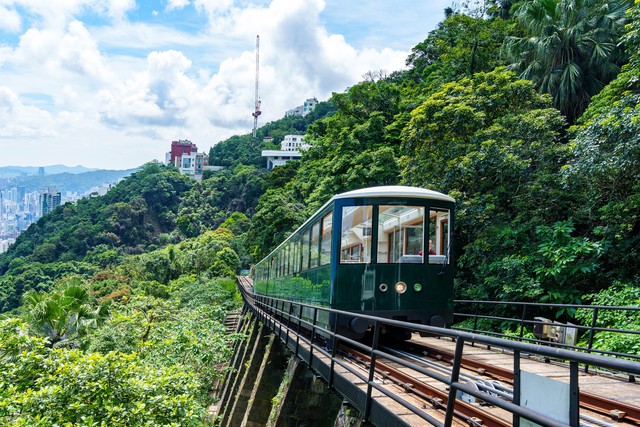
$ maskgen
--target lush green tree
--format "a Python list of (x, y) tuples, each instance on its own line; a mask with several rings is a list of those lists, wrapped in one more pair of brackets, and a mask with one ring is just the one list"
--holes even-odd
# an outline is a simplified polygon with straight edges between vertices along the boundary
[(612, 83), (595, 97), (573, 131), (571, 163), (564, 169), (565, 185), (573, 191), (578, 201), (575, 211), (580, 222), (576, 224), (587, 234), (603, 241), (602, 272), (592, 280), (601, 288), (609, 286), (614, 281), (631, 282), (640, 275), (640, 110), (640, 53), (637, 43), (640, 37), (640, 8), (637, 2), (629, 11), (629, 22), (624, 39), (630, 54), (630, 62)]
[(61, 290), (53, 293), (46, 293), (34, 291), (30, 291), (24, 294), (21, 309), (24, 318), (30, 326), (32, 332), (48, 339), (48, 345), (53, 347), (68, 346), (77, 346), (81, 344), (79, 340), (87, 335), (90, 330), (102, 324), (108, 315), (108, 304), (96, 304), (93, 300), (86, 287), (79, 278), (72, 278), (65, 281)]
[(234, 212), (221, 224), (220, 228), (224, 228), (228, 229), (236, 235), (240, 235), (247, 232), (251, 225), (251, 221), (245, 214), (238, 212)]
[(625, 24), (625, 13), (630, 5), (630, 0), (534, 0), (524, 2), (515, 13), (525, 32), (522, 36), (514, 36), (508, 39), (505, 45), (505, 52), (511, 64), (511, 69), (518, 71), (521, 77), (533, 80), (540, 92), (552, 94), (554, 104), (573, 123), (586, 108), (592, 96), (596, 94), (609, 82), (615, 78), (625, 60), (625, 56), (620, 47), (619, 40)]
[(513, 32), (513, 23), (505, 19), (493, 18), (488, 19), (482, 14), (476, 16), (460, 13), (452, 13), (433, 30), (425, 40), (413, 47), (411, 53), (407, 59), (407, 64), (410, 68), (408, 76), (417, 81), (425, 81), (427, 87), (437, 88), (441, 84), (465, 77), (469, 77), (478, 72), (487, 72), (501, 65), (505, 65), (500, 58), (500, 49), (506, 37)]
[(558, 111), (551, 108), (549, 98), (537, 93), (531, 82), (517, 79), (512, 72), (498, 70), (488, 73), (478, 73), (474, 77), (447, 84), (412, 111), (410, 120), (404, 131), (403, 177), (407, 184), (428, 188), (450, 194), (458, 200), (456, 235), (456, 255), (459, 269), (458, 280), (459, 297), (523, 300), (537, 298), (552, 287), (552, 281), (541, 282), (535, 272), (533, 254), (537, 252), (539, 241), (536, 228), (562, 219), (570, 200), (560, 189), (559, 171), (568, 155), (563, 132), (564, 122)]
[[(599, 305), (625, 307), (640, 307), (640, 287), (637, 282), (633, 283), (623, 283), (616, 280), (611, 286), (596, 293), (585, 296), (585, 300), (589, 301), (592, 305)], [(596, 333), (592, 344), (594, 348), (602, 350), (629, 354), (640, 355), (640, 336), (631, 334), (622, 334), (604, 330)], [(638, 311), (620, 310), (599, 311), (595, 327), (607, 329), (640, 331), (640, 315)], [(593, 321), (593, 310), (579, 309), (574, 316), (582, 325), (591, 325)]]
[(211, 268), (211, 272), (214, 277), (234, 277), (236, 274), (240, 266), (240, 259), (235, 251), (229, 247), (225, 247), (216, 253), (216, 260)]
[(267, 254), (280, 243), (299, 225), (303, 222), (306, 217), (305, 212), (305, 206), (301, 203), (295, 200), (290, 193), (279, 189), (281, 190), (268, 190), (259, 202), (257, 211), (253, 218), (252, 226), (248, 233), (248, 239), (252, 246), (252, 251), (256, 257), (256, 259), (260, 259)]
[[(3, 375), (17, 376), (14, 371), (34, 370), (29, 373), (36, 379), (26, 384), (10, 384), (6, 394), (0, 391), (0, 406), (5, 408), (0, 416), (0, 424), (8, 426), (94, 425), (126, 426), (203, 426), (204, 407), (195, 398), (198, 394), (198, 383), (193, 373), (188, 373), (178, 365), (163, 367), (154, 367), (144, 363), (137, 354), (122, 354), (113, 352), (102, 355), (97, 353), (86, 355), (78, 350), (58, 350), (48, 353), (40, 346), (33, 345), (29, 352), (23, 353), (12, 362), (3, 364)], [(45, 363), (35, 367), (34, 359)]]

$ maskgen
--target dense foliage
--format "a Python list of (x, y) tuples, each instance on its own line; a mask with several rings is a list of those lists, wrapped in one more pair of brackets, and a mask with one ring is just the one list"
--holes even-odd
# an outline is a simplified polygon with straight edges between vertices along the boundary
[[(456, 231), (457, 297), (562, 303), (577, 303), (588, 300), (582, 295), (605, 291), (615, 282), (634, 287), (640, 285), (638, 208), (640, 201), (637, 118), (639, 69), (638, 50), (638, 3), (550, 0), (521, 2), (507, 14), (504, 8), (493, 8), (491, 14), (462, 14), (453, 12), (413, 50), (407, 62), (409, 70), (365, 81), (331, 98), (337, 109), (333, 116), (313, 122), (307, 134), (313, 146), (298, 165), (285, 167), (266, 177), (266, 193), (260, 199), (249, 234), (253, 252), (258, 258), (264, 255), (333, 194), (366, 186), (401, 183), (435, 189), (452, 195), (459, 201)], [(547, 67), (538, 73), (514, 73), (502, 66), (519, 69), (512, 61), (519, 40), (537, 41), (551, 51), (536, 50)], [(576, 43), (576, 57), (567, 62), (566, 43)], [(569, 73), (570, 80), (557, 82), (558, 77)], [(545, 40), (557, 40), (558, 49)]]
[[(456, 237), (457, 297), (539, 302), (637, 305), (640, 274), (640, 4), (591, 0), (534, 0), (522, 2), (488, 2), (488, 10), (447, 11), (446, 19), (411, 51), (405, 71), (368, 73), (363, 82), (335, 95), (306, 117), (287, 117), (261, 127), (258, 137), (235, 136), (211, 148), (210, 163), (226, 167), (196, 182), (163, 165), (148, 163), (104, 196), (64, 205), (31, 226), (0, 260), (0, 310), (6, 317), (0, 324), (0, 425), (202, 425), (209, 389), (236, 336), (223, 334), (222, 318), (238, 304), (230, 278), (275, 247), (333, 194), (368, 186), (396, 184), (414, 185), (448, 193), (457, 199)], [(260, 150), (276, 148), (285, 134), (304, 133), (312, 148), (297, 162), (266, 172)], [(601, 334), (594, 341), (599, 348), (637, 352), (640, 344)], [(603, 316), (598, 326), (638, 327), (637, 317)], [(584, 312), (558, 311), (558, 320), (587, 323)], [(567, 62), (566, 48), (579, 55)]]
[(65, 277), (51, 285), (50, 292), (30, 291), (24, 294), (19, 312), (0, 321), (0, 369), (3, 373), (0, 383), (0, 425), (41, 426), (57, 425), (174, 426), (203, 426), (213, 382), (223, 374), (221, 367), (230, 356), (232, 342), (240, 337), (227, 334), (223, 322), (227, 312), (236, 308), (239, 303), (234, 281), (222, 278), (233, 276), (241, 263), (231, 244), (235, 235), (228, 229), (219, 229), (168, 247), (138, 255), (125, 255), (104, 269), (97, 267), (90, 273)]

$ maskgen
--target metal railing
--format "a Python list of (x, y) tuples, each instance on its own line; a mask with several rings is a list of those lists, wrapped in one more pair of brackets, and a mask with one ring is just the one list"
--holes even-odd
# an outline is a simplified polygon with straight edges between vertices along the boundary
[[(579, 426), (578, 365), (594, 366), (631, 375), (640, 375), (640, 362), (612, 358), (547, 346), (536, 345), (467, 332), (413, 324), (358, 314), (360, 318), (365, 319), (373, 325), (373, 337), (370, 344), (351, 340), (318, 323), (319, 317), (340, 316), (353, 316), (353, 313), (252, 294), (240, 286), (245, 301), (250, 310), (281, 339), (290, 350), (363, 414), (365, 420), (379, 426), (408, 426), (395, 413), (372, 397), (374, 389), (391, 399), (432, 425), (450, 427), (453, 421), (457, 393), (460, 391), (511, 413), (513, 425), (519, 425), (521, 417), (543, 426)], [(520, 354), (534, 355), (570, 363), (570, 422), (565, 423), (554, 420), (542, 413), (520, 405)], [(475, 343), (507, 349), (513, 356), (514, 380), (513, 400), (509, 401), (485, 393), (461, 381), (459, 377), (465, 343)], [(450, 338), (457, 343), (450, 377), (426, 369), (409, 360), (398, 358), (383, 350), (379, 345), (380, 332), (385, 325)], [(434, 379), (448, 386), (448, 398), (444, 422), (437, 420), (405, 399), (402, 393), (396, 393), (374, 381), (377, 358), (389, 359), (402, 366)], [(335, 355), (339, 343), (344, 343), (370, 356), (370, 363), (367, 375)], [(336, 369), (337, 365), (366, 385), (365, 391)], [(474, 420), (466, 420), (473, 426)], [(308, 334), (301, 334), (304, 329)]]
[[(474, 333), (481, 333), (492, 336), (574, 350), (590, 353), (625, 358), (640, 361), (640, 355), (594, 348), (594, 339), (599, 331), (619, 335), (627, 335), (636, 337), (640, 340), (640, 330), (613, 328), (598, 326), (598, 322), (603, 313), (618, 312), (640, 315), (640, 307), (536, 303), (465, 300), (454, 300), (456, 311), (463, 307), (468, 307), (470, 312), (454, 312), (455, 322), (454, 329)], [(574, 323), (552, 321), (548, 319), (543, 320), (539, 315), (544, 310), (550, 311), (554, 310), (558, 311), (581, 310), (591, 312), (589, 325)], [(562, 339), (548, 335), (545, 339), (540, 331), (546, 328), (552, 329), (564, 333), (573, 329), (576, 333), (575, 342), (566, 344)], [(483, 327), (483, 320), (498, 326), (501, 331), (514, 326), (517, 330), (516, 335), (499, 332), (494, 328)], [(519, 312), (518, 316), (509, 317), (492, 315), (497, 307), (502, 312)], [(525, 331), (533, 333), (537, 338), (524, 337)], [(473, 324), (468, 326), (456, 326), (465, 321)]]

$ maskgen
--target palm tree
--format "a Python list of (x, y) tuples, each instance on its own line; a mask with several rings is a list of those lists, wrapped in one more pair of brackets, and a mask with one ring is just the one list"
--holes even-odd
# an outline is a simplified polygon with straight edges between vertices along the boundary
[(524, 34), (520, 37), (508, 37), (505, 43), (504, 51), (510, 63), (509, 68), (520, 73), (521, 77), (534, 81), (539, 91), (551, 95), (556, 106), (573, 123), (586, 108), (592, 96), (596, 94), (616, 76), (626, 59), (619, 42), (626, 20), (626, 10), (632, 5), (630, 0), (533, 0), (525, 2), (514, 14), (522, 25)]
[(30, 291), (24, 294), (23, 299), (22, 311), (25, 319), (29, 324), (34, 334), (49, 338), (49, 346), (54, 347), (76, 345), (74, 341), (84, 336), (91, 329), (101, 324), (106, 318), (108, 314), (108, 308), (106, 304), (100, 304), (94, 306), (91, 296), (78, 277), (69, 280), (61, 292), (49, 293)]

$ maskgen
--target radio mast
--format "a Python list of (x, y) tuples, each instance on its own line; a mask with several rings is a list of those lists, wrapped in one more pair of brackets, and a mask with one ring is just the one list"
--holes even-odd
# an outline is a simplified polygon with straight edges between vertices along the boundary
[(254, 118), (253, 134), (253, 138), (256, 138), (257, 134), (257, 127), (258, 117), (261, 113), (260, 107), (261, 103), (259, 96), (259, 35), (257, 35), (256, 40), (256, 63), (255, 86), (255, 109), (252, 115)]

